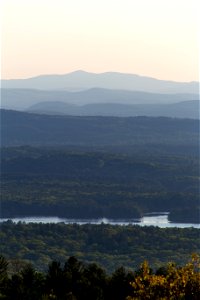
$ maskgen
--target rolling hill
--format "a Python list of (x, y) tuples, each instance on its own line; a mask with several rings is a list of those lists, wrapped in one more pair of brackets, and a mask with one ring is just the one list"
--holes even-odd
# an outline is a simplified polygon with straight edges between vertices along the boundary
[(154, 145), (154, 151), (161, 144), (166, 151), (170, 146), (183, 148), (194, 147), (198, 153), (199, 137), (199, 120), (187, 119), (177, 119), (161, 117), (157, 118), (145, 117), (132, 117), (128, 118), (110, 117), (101, 117), (97, 116), (89, 117), (44, 115), (5, 110), (1, 110), (1, 146), (8, 146), (31, 145), (47, 145), (56, 146), (60, 145), (69, 146), (85, 146), (90, 147), (117, 146), (122, 148), (127, 146), (136, 147), (140, 146), (144, 147), (149, 152), (151, 145)]
[(44, 114), (84, 116), (116, 116), (120, 117), (143, 116), (152, 116), (157, 117), (162, 116), (169, 117), (184, 118), (188, 118), (199, 119), (199, 101), (192, 100), (194, 101), (186, 101), (177, 103), (167, 104), (138, 104), (132, 105), (117, 103), (97, 103), (78, 106), (61, 102), (44, 102), (38, 103), (28, 108), (27, 111), (30, 112), (40, 113)]

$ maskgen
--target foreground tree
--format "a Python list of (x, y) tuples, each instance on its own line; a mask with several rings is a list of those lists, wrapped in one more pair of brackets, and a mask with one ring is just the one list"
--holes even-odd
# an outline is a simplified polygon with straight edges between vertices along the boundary
[(126, 299), (127, 296), (133, 294), (132, 292), (132, 288), (130, 284), (134, 279), (134, 275), (133, 272), (129, 271), (127, 271), (124, 267), (120, 267), (113, 273), (109, 281), (109, 286), (108, 284), (109, 290), (109, 300), (119, 300)]
[(0, 277), (1, 281), (0, 299), (9, 300), (83, 300), (145, 300), (149, 299), (156, 300), (195, 300), (199, 299), (200, 291), (200, 259), (197, 255), (193, 255), (191, 261), (182, 267), (177, 267), (174, 263), (169, 263), (155, 272), (150, 268), (147, 262), (143, 262), (140, 269), (134, 272), (129, 271), (122, 267), (118, 269), (111, 275), (107, 275), (103, 269), (94, 263), (90, 264), (83, 264), (74, 257), (70, 257), (63, 267), (59, 262), (53, 261), (49, 266), (47, 273), (38, 273), (32, 266), (28, 264), (18, 272), (8, 276), (7, 271), (8, 262), (2, 257), (0, 259)]
[(5, 291), (7, 283), (8, 277), (7, 273), (8, 263), (6, 259), (2, 256), (0, 254), (0, 299), (3, 299), (3, 295)]
[(14, 300), (12, 299), (19, 300), (36, 300), (41, 299), (42, 295), (44, 292), (44, 275), (35, 271), (31, 264), (27, 264), (19, 273), (14, 274), (7, 280), (4, 291), (4, 298), (1, 299)]
[(176, 267), (176, 265), (170, 262), (167, 267), (163, 273), (161, 272), (157, 272), (157, 274), (152, 274), (151, 270), (147, 262), (144, 262), (141, 267), (140, 271), (134, 279), (131, 284), (133, 289), (133, 296), (129, 296), (126, 300), (143, 300), (147, 299), (158, 300), (163, 300), (172, 299), (170, 300), (183, 299), (195, 300), (199, 299), (200, 291), (200, 260), (197, 255), (193, 255), (191, 262), (182, 267)]

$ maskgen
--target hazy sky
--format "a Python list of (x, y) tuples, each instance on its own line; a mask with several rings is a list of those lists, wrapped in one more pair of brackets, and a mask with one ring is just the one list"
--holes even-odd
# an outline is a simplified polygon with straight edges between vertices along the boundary
[(109, 71), (125, 72), (149, 76), (161, 79), (166, 79), (180, 81), (187, 81), (198, 80), (198, 71), (199, 67), (198, 60), (198, 1), (191, 0), (59, 0), (6, 0), (0, 3), (3, 9), (2, 28), (2, 60), (1, 64), (2, 78), (25, 78), (43, 74), (62, 74), (81, 69), (86, 71), (99, 73)]

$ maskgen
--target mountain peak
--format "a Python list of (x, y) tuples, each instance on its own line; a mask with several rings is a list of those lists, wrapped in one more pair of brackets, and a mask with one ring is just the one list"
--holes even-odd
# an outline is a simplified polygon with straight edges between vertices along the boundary
[(9, 80), (2, 80), (2, 88), (26, 88), (30, 89), (53, 90), (85, 90), (93, 88), (114, 89), (120, 90), (139, 91), (157, 93), (183, 93), (198, 94), (199, 88), (199, 82), (191, 82), (189, 83), (160, 80), (154, 78), (142, 76), (134, 74), (120, 73), (116, 72), (94, 73), (87, 72), (83, 70), (76, 70), (75, 72), (59, 75), (43, 75), (27, 79)]

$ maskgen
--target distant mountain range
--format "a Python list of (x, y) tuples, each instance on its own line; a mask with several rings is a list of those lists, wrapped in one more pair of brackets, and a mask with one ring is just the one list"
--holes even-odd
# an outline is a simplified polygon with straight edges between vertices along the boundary
[(198, 94), (199, 90), (199, 82), (179, 82), (160, 80), (154, 78), (136, 75), (134, 74), (128, 74), (113, 72), (99, 73), (101, 74), (90, 73), (83, 71), (77, 71), (62, 75), (43, 75), (27, 79), (23, 79), (1, 80), (1, 88), (16, 88), (31, 89), (54, 90), (60, 90), (77, 91), (95, 88), (115, 89), (126, 90), (149, 92), (156, 93), (187, 93)]
[(2, 80), (1, 99), (1, 108), (8, 109), (46, 114), (87, 116), (117, 116), (121, 117), (138, 116), (161, 116), (183, 118), (191, 118), (195, 119), (199, 118), (199, 105), (198, 82), (181, 83), (181, 82), (166, 81), (132, 74), (126, 74), (110, 72), (99, 74), (89, 73), (82, 71), (77, 71), (63, 75), (45, 75), (27, 79), (11, 80)]
[(154, 116), (162, 116), (188, 118), (199, 118), (199, 106), (198, 95), (192, 94), (164, 94), (118, 90), (100, 89), (94, 88), (92, 89), (78, 92), (60, 91), (47, 91), (27, 89), (1, 89), (1, 108), (10, 109), (48, 114), (60, 114), (84, 116), (85, 115), (120, 116), (135, 116), (139, 115)]

